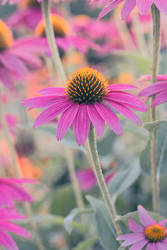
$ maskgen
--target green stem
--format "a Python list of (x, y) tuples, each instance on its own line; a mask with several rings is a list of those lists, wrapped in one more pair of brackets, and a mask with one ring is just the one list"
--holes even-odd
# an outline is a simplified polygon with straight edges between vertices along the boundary
[[(157, 79), (159, 61), (160, 47), (160, 13), (156, 6), (153, 4), (151, 8), (152, 12), (153, 30), (153, 43), (152, 62), (152, 80), (151, 78), (152, 83), (155, 83)], [(156, 133), (154, 129), (151, 134), (151, 148), (150, 153), (151, 163), (152, 183), (152, 196), (153, 208), (154, 212), (158, 212), (159, 210), (159, 178), (157, 172), (156, 152)], [(156, 119), (156, 108), (152, 106), (151, 113), (151, 120), (153, 123)], [(152, 101), (154, 98), (153, 96)]]
[(94, 128), (91, 126), (88, 138), (89, 144), (90, 156), (91, 154), (92, 161), (94, 165), (94, 170), (98, 184), (104, 199), (108, 208), (110, 212), (111, 217), (117, 233), (119, 235), (122, 233), (119, 222), (116, 219), (116, 214), (114, 206), (112, 203), (108, 189), (106, 184), (104, 178), (100, 164), (100, 160), (99, 159), (97, 150), (96, 139), (95, 135)]
[(60, 77), (64, 85), (66, 84), (66, 78), (65, 74), (61, 61), (59, 54), (58, 47), (57, 47), (55, 38), (54, 33), (53, 27), (50, 18), (50, 1), (48, 0), (43, 0), (42, 3), (42, 11), (43, 17), (45, 21), (45, 26), (46, 34), (50, 48), (52, 54), (53, 64), (55, 69), (60, 75)]
[[(53, 64), (56, 71), (59, 72), (61, 80), (63, 83), (63, 85), (66, 85), (66, 77), (62, 63), (60, 58), (58, 49), (54, 35), (53, 27), (50, 18), (50, 1), (48, 0), (43, 0), (42, 3), (42, 9), (43, 17), (45, 21), (45, 28), (48, 41), (52, 55)], [(73, 154), (72, 150), (67, 150), (66, 155), (67, 162), (69, 174), (70, 174), (71, 181), (73, 188), (75, 196), (75, 197), (78, 207), (79, 208), (83, 209), (84, 207), (84, 205), (81, 192), (77, 178), (75, 173), (74, 162), (72, 158), (72, 154)]]

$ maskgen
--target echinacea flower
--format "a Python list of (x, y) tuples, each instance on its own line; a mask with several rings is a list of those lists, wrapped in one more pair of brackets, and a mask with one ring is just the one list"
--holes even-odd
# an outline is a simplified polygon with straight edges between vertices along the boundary
[(18, 213), (16, 210), (7, 208), (0, 208), (0, 245), (4, 247), (7, 250), (19, 250), (17, 245), (16, 243), (10, 235), (9, 233), (12, 233), (20, 236), (25, 238), (29, 238), (31, 237), (28, 231), (23, 228), (17, 225), (10, 221), (16, 220), (25, 219), (26, 217)]
[[(167, 75), (159, 75), (157, 78), (158, 82), (157, 82), (142, 90), (139, 94), (140, 97), (144, 96), (149, 97), (153, 96), (155, 97), (151, 105), (152, 107), (155, 106), (159, 105), (163, 103), (167, 102)], [(144, 80), (150, 80), (151, 77), (149, 76), (145, 76), (145, 79), (143, 77), (143, 81)]]
[(23, 185), (27, 183), (29, 184), (33, 183), (37, 183), (33, 180), (29, 179), (25, 179), (7, 178), (0, 178), (0, 194), (1, 192), (0, 201), (0, 206), (4, 206), (13, 207), (15, 201), (21, 201), (32, 202), (33, 200), (33, 199), (24, 188)]
[(63, 138), (70, 127), (73, 126), (74, 134), (78, 145), (84, 145), (89, 133), (90, 125), (92, 123), (98, 135), (102, 136), (104, 132), (106, 122), (117, 135), (122, 135), (122, 127), (120, 121), (112, 108), (137, 124), (140, 125), (141, 121), (135, 113), (130, 109), (134, 109), (143, 112), (147, 111), (147, 106), (135, 96), (133, 94), (125, 92), (124, 90), (136, 88), (131, 85), (118, 84), (108, 85), (106, 80), (101, 73), (94, 69), (86, 67), (79, 70), (72, 74), (67, 81), (66, 87), (62, 88), (47, 88), (40, 91), (41, 96), (24, 100), (22, 104), (30, 109), (35, 108), (46, 108), (37, 118), (34, 123), (34, 127), (38, 127), (53, 120), (58, 116), (61, 115), (57, 125), (56, 136), (59, 141)]
[[(97, 182), (96, 177), (92, 169), (91, 168), (87, 168), (87, 169), (80, 170), (76, 172), (76, 175), (81, 188), (84, 191), (86, 191), (94, 187), (95, 185), (96, 187)], [(107, 184), (110, 180), (115, 174), (116, 173), (112, 173), (105, 176), (105, 181)]]
[[(165, 14), (167, 14), (167, 0), (101, 0), (101, 2), (104, 1), (103, 2), (105, 6), (99, 15), (99, 19), (103, 17), (113, 10), (114, 8), (123, 3), (122, 12), (122, 18), (125, 19), (126, 19), (132, 10), (137, 6), (138, 10), (141, 15), (145, 15), (148, 11), (153, 3), (154, 4), (155, 4), (158, 9)], [(96, 1), (98, 0), (92, 0), (92, 4), (96, 5), (97, 4)]]
[(141, 224), (136, 223), (132, 218), (130, 218), (129, 223), (129, 229), (133, 232), (131, 233), (125, 234), (118, 236), (117, 240), (124, 241), (121, 246), (123, 247), (132, 246), (128, 249), (130, 250), (139, 250), (143, 249), (150, 250), (166, 250), (167, 248), (167, 229), (163, 226), (167, 223), (167, 219), (165, 219), (159, 222), (156, 222), (149, 214), (140, 204), (138, 207), (138, 216), (141, 223)]
[(0, 75), (0, 81), (5, 84), (6, 87), (11, 88), (12, 88), (16, 79), (24, 77), (28, 72), (28, 67), (31, 68), (37, 68), (41, 66), (42, 65), (42, 61), (40, 60), (39, 56), (46, 47), (41, 39), (33, 38), (34, 37), (28, 38), (22, 38), (15, 40), (14, 41), (13, 35), (11, 31), (7, 25), (1, 20), (0, 21)]

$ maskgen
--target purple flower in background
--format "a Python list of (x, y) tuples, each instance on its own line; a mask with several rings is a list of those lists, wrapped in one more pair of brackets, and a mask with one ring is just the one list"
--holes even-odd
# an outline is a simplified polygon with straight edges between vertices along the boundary
[(123, 247), (132, 246), (128, 249), (130, 250), (139, 250), (143, 249), (150, 250), (166, 250), (167, 248), (167, 228), (164, 227), (165, 223), (167, 223), (167, 219), (163, 220), (159, 222), (156, 222), (149, 214), (140, 204), (138, 207), (138, 216), (141, 223), (141, 224), (136, 223), (132, 218), (130, 218), (129, 223), (129, 229), (133, 232), (131, 233), (125, 234), (118, 236), (117, 240), (124, 241), (121, 246)]
[[(157, 82), (142, 90), (139, 94), (140, 97), (144, 96), (148, 97), (155, 96), (155, 99), (153, 101), (151, 106), (154, 106), (159, 105), (163, 103), (167, 102), (167, 75), (159, 75), (157, 78), (158, 82)], [(145, 76), (145, 79), (143, 76), (142, 80), (150, 80), (150, 78), (149, 76)]]
[(14, 209), (0, 208), (0, 245), (1, 245), (7, 250), (19, 250), (17, 245), (16, 243), (10, 235), (9, 233), (12, 233), (20, 236), (25, 238), (29, 238), (31, 237), (29, 233), (23, 228), (17, 225), (12, 222), (10, 222), (14, 220), (25, 219), (26, 217), (20, 214), (15, 210)]
[[(87, 169), (80, 170), (76, 172), (76, 175), (79, 182), (80, 186), (83, 191), (86, 191), (94, 187), (95, 185), (96, 187), (97, 182), (96, 177), (92, 169), (91, 168), (87, 168)], [(110, 180), (115, 174), (116, 173), (112, 173), (105, 176), (105, 181), (107, 184)]]
[(27, 66), (30, 68), (37, 68), (42, 66), (42, 62), (39, 58), (39, 57), (46, 47), (42, 39), (36, 38), (23, 38), (16, 40), (14, 40), (12, 33), (5, 23), (1, 20), (0, 21), (0, 31), (1, 29), (0, 36), (0, 81), (7, 87), (11, 89), (13, 88), (14, 82), (17, 79), (21, 79), (28, 73), (28, 69)]
[(28, 99), (23, 101), (23, 106), (30, 108), (46, 108), (35, 120), (34, 127), (38, 127), (54, 120), (57, 116), (61, 115), (57, 125), (56, 136), (58, 140), (62, 139), (71, 126), (73, 126), (74, 134), (78, 145), (84, 145), (89, 133), (90, 125), (92, 123), (98, 135), (102, 136), (104, 132), (106, 122), (117, 135), (122, 135), (122, 127), (120, 121), (112, 108), (140, 126), (141, 122), (139, 118), (131, 109), (134, 109), (143, 112), (147, 111), (147, 106), (133, 94), (123, 91), (123, 90), (136, 88), (133, 85), (117, 84), (107, 85), (106, 79), (97, 71), (91, 68), (82, 68), (71, 75), (67, 81), (67, 84), (65, 88), (50, 88), (44, 89), (39, 92), (42, 96)]
[(29, 184), (33, 183), (37, 183), (36, 182), (35, 180), (25, 179), (20, 179), (4, 178), (0, 178), (0, 194), (1, 192), (0, 201), (0, 206), (4, 206), (13, 207), (15, 201), (21, 201), (32, 202), (33, 200), (33, 199), (24, 188), (23, 185), (27, 183)]

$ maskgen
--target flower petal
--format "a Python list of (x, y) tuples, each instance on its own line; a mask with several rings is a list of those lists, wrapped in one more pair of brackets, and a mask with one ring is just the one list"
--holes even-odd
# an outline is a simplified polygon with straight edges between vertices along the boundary
[(73, 122), (73, 126), (74, 132), (75, 137), (78, 144), (78, 145), (82, 145), (84, 146), (89, 133), (90, 125), (90, 121), (87, 110), (87, 105), (79, 105), (79, 109), (77, 114)]
[(86, 191), (90, 189), (96, 185), (96, 178), (94, 174), (92, 169), (82, 169), (84, 170), (80, 170), (76, 172), (76, 175), (82, 190)]
[(145, 15), (148, 11), (152, 4), (153, 4), (154, 0), (136, 0), (136, 4), (138, 8), (141, 15)]
[(167, 89), (167, 82), (157, 82), (159, 83), (155, 83), (148, 87), (142, 90), (139, 94), (139, 96), (151, 96), (160, 92), (163, 90)]
[(48, 87), (50, 88), (45, 88), (39, 91), (38, 94), (45, 95), (56, 95), (56, 96), (60, 95), (60, 96), (65, 94), (65, 89), (60, 87)]
[(15, 242), (10, 235), (5, 232), (0, 231), (0, 244), (5, 247), (6, 250), (19, 250), (18, 247)]
[(57, 127), (56, 134), (57, 140), (61, 140), (63, 138), (67, 131), (69, 129), (73, 122), (75, 118), (79, 108), (79, 104), (73, 104), (65, 110), (59, 120)]
[(105, 124), (105, 122), (97, 111), (94, 105), (88, 105), (87, 108), (88, 114), (90, 119), (92, 123), (95, 128), (96, 131), (99, 136), (103, 136), (104, 132)]
[(129, 220), (129, 227), (131, 231), (135, 233), (136, 232), (143, 232), (144, 228), (139, 224), (135, 222), (131, 217)]
[(122, 136), (122, 127), (120, 121), (116, 115), (109, 107), (102, 103), (96, 103), (95, 106), (96, 109), (100, 115), (108, 124), (115, 133), (120, 136), (121, 134)]
[(29, 232), (23, 228), (10, 222), (4, 221), (6, 222), (0, 222), (0, 230), (12, 232), (13, 233), (21, 236), (26, 238), (30, 238), (31, 236)]
[(129, 250), (142, 250), (143, 248), (148, 242), (146, 239), (143, 239), (143, 240), (134, 244)]
[(122, 19), (126, 20), (128, 17), (130, 13), (134, 8), (136, 5), (136, 0), (126, 0), (126, 1), (123, 6), (121, 13)]
[(73, 104), (67, 100), (63, 101), (65, 102), (62, 101), (58, 102), (55, 104), (51, 106), (50, 106), (42, 112), (40, 114), (36, 119), (34, 123), (34, 126), (35, 128), (40, 126), (53, 120), (61, 113), (65, 111), (67, 109)]
[(157, 94), (154, 100), (155, 101), (153, 101), (151, 106), (154, 106), (162, 104), (167, 101), (167, 90), (166, 90), (162, 92), (158, 94)]
[(98, 17), (98, 19), (100, 19), (106, 15), (111, 11), (119, 4), (124, 0), (112, 0), (109, 2), (110, 3), (106, 5), (100, 13)]
[(105, 101), (112, 107), (121, 114), (125, 116), (127, 118), (131, 120), (137, 124), (137, 125), (141, 125), (141, 121), (137, 115), (132, 111), (125, 106), (121, 104), (111, 101), (113, 100), (106, 99), (104, 98)]
[(138, 207), (138, 215), (141, 222), (145, 227), (153, 224), (157, 222), (149, 215), (149, 214), (140, 204)]
[(154, 0), (154, 2), (157, 8), (165, 14), (167, 14), (167, 1), (165, 0)]

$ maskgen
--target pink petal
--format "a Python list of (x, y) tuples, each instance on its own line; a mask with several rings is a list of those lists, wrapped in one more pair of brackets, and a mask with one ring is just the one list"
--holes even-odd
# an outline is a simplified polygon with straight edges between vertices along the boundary
[(146, 239), (144, 239), (141, 241), (136, 243), (130, 248), (128, 249), (131, 250), (142, 250), (143, 248), (148, 242)]
[(0, 230), (8, 231), (21, 236), (26, 238), (30, 238), (31, 236), (29, 232), (28, 232), (23, 228), (10, 222), (0, 222)]
[(72, 104), (70, 101), (66, 100), (62, 101), (59, 101), (55, 104), (51, 106), (50, 106), (42, 112), (40, 114), (36, 119), (33, 126), (35, 127), (35, 128), (40, 126), (53, 120), (61, 113), (70, 108)]
[(147, 248), (146, 246), (146, 250), (157, 250), (156, 245), (155, 243), (148, 243)]
[(134, 8), (136, 5), (136, 0), (126, 0), (126, 1), (123, 6), (121, 13), (122, 17), (122, 19), (126, 20), (128, 17), (130, 13)]
[(154, 106), (159, 105), (167, 101), (167, 90), (164, 91), (158, 94), (157, 95), (152, 103), (151, 107), (152, 106)]
[(123, 115), (127, 118), (135, 122), (137, 125), (141, 125), (141, 121), (137, 115), (132, 111), (125, 106), (120, 104), (104, 98), (105, 101), (112, 107), (121, 114)]
[(145, 236), (144, 233), (135, 233), (134, 232), (133, 237), (130, 237), (124, 241), (121, 245), (121, 246), (125, 247), (135, 243), (142, 242), (144, 242), (144, 246), (147, 242), (147, 240), (145, 240)]
[(12, 78), (12, 73), (10, 73), (6, 68), (2, 68), (1, 66), (0, 71), (0, 81), (2, 81), (2, 82), (7, 88), (12, 89), (13, 89), (14, 85), (14, 80)]
[(90, 121), (87, 110), (87, 105), (82, 105), (82, 103), (79, 107), (78, 112), (73, 122), (73, 126), (74, 132), (75, 137), (78, 144), (78, 145), (82, 145), (84, 146), (89, 133), (90, 125)]
[(52, 87), (48, 88), (45, 88), (39, 91), (38, 94), (45, 95), (56, 95), (56, 96), (60, 95), (60, 96), (65, 94), (65, 89), (60, 87)]
[(94, 105), (88, 105), (87, 108), (88, 114), (90, 119), (92, 123), (95, 128), (96, 131), (99, 136), (103, 136), (104, 132), (105, 124), (105, 122), (97, 111)]
[(19, 250), (18, 247), (15, 242), (10, 235), (5, 232), (0, 231), (0, 244), (4, 246), (6, 250)]
[(96, 185), (96, 178), (92, 170), (93, 169), (83, 169), (85, 170), (81, 170), (77, 171), (76, 175), (82, 190), (86, 191), (90, 189)]
[(136, 0), (136, 4), (138, 8), (141, 15), (145, 15), (147, 13), (154, 1), (155, 0)]
[(100, 13), (98, 17), (98, 19), (100, 19), (106, 15), (114, 9), (117, 5), (123, 1), (124, 0), (112, 0), (109, 2), (110, 3), (106, 5)]
[(149, 214), (140, 204), (138, 207), (138, 215), (141, 222), (145, 227), (156, 223), (156, 222)]
[(114, 132), (118, 135), (122, 135), (122, 127), (120, 122), (118, 118), (114, 112), (107, 106), (102, 103), (96, 103), (95, 106), (96, 109), (100, 115), (108, 124)]
[(135, 233), (136, 232), (143, 232), (144, 228), (133, 220), (131, 217), (129, 220), (129, 227), (131, 231)]
[(7, 220), (15, 220), (22, 219), (26, 218), (24, 215), (20, 214), (15, 210), (12, 208), (13, 209), (9, 208), (7, 208), (3, 209), (5, 208), (0, 208), (0, 221)]
[(157, 250), (166, 250), (167, 248), (167, 243), (161, 242), (157, 242), (156, 245)]
[(151, 96), (160, 92), (163, 90), (167, 89), (167, 82), (157, 82), (159, 83), (155, 83), (148, 87), (142, 90), (139, 94), (139, 96)]
[(154, 2), (158, 9), (164, 13), (165, 14), (167, 14), (167, 1), (165, 0), (154, 0)]
[(158, 221), (158, 224), (163, 226), (167, 223), (167, 219), (163, 219), (165, 220), (161, 220), (159, 223)]
[(56, 134), (57, 140), (61, 140), (63, 138), (67, 131), (69, 129), (73, 122), (79, 109), (79, 104), (73, 104), (69, 106), (67, 110), (63, 111), (63, 113), (59, 120), (57, 127)]

